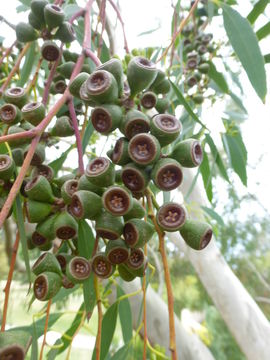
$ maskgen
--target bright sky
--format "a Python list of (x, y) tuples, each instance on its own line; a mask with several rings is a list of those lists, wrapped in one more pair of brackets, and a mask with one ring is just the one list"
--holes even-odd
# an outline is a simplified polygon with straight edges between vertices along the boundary
[[(239, 191), (244, 194), (247, 190), (252, 193), (256, 194), (263, 205), (270, 213), (270, 192), (269, 188), (270, 180), (270, 154), (269, 145), (270, 123), (270, 96), (267, 97), (266, 105), (262, 104), (251, 87), (245, 74), (241, 77), (245, 92), (244, 104), (248, 112), (248, 120), (243, 124), (242, 128), (244, 141), (248, 148), (248, 189), (243, 188), (239, 180)], [(157, 0), (148, 0), (124, 1), (120, 1), (122, 9), (122, 15), (126, 25), (126, 30), (128, 41), (130, 48), (138, 47), (166, 45), (169, 41), (170, 31), (170, 23), (172, 11), (171, 5), (171, 1)], [(218, 103), (216, 106), (206, 109), (203, 113), (203, 117), (207, 119), (217, 139), (219, 132), (223, 130), (221, 120), (223, 108)], [(16, 14), (15, 9), (17, 2), (16, 0), (0, 1), (0, 14), (13, 23), (26, 20), (24, 14)], [(0, 24), (0, 35), (7, 36), (9, 44), (14, 40), (14, 34), (5, 24)], [(246, 16), (250, 10), (249, 0), (241, 0), (241, 6), (238, 8), (242, 15)], [(269, 7), (267, 17), (261, 16), (257, 22), (259, 27), (265, 24), (270, 19), (270, 5)], [(269, 53), (270, 49), (269, 40), (261, 42), (263, 54)], [(117, 45), (122, 53), (122, 36), (120, 31), (117, 35)], [(151, 34), (144, 36), (137, 36), (141, 33), (159, 27), (159, 29)], [(270, 66), (266, 64), (266, 70), (270, 73)], [(270, 89), (270, 83), (268, 78), (268, 88)], [(221, 196), (224, 195), (221, 189)]]

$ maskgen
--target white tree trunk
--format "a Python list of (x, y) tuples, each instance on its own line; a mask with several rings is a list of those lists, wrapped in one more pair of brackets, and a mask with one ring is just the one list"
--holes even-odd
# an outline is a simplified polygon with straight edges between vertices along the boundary
[[(193, 265), (198, 275), (204, 286), (237, 342), (242, 351), (249, 360), (270, 360), (270, 324), (256, 303), (230, 268), (220, 252), (213, 238), (206, 249), (202, 251), (194, 251), (186, 246), (179, 233), (172, 233), (167, 235), (180, 250), (184, 251), (187, 257)], [(199, 186), (196, 185), (190, 197), (191, 202), (199, 205), (205, 205), (206, 203)], [(184, 184), (191, 184), (192, 178), (191, 171), (186, 171)], [(184, 186), (180, 189), (185, 193), (187, 190)]]
[[(156, 292), (148, 285), (146, 296), (147, 333), (150, 344), (158, 344), (166, 349), (167, 355), (170, 355), (169, 346), (169, 330), (168, 309), (166, 304)], [(213, 356), (207, 347), (195, 334), (187, 333), (182, 326), (178, 318), (175, 315), (176, 342), (178, 357), (179, 360), (214, 360)], [(137, 326), (138, 316), (140, 311), (143, 295), (142, 293), (129, 298), (131, 307), (133, 320), (133, 326), (135, 330)], [(121, 286), (126, 293), (130, 293), (136, 291), (141, 288), (141, 283), (138, 278), (131, 282), (125, 282), (121, 283)], [(110, 302), (115, 301), (115, 294), (110, 298)], [(143, 335), (143, 328), (141, 332)]]

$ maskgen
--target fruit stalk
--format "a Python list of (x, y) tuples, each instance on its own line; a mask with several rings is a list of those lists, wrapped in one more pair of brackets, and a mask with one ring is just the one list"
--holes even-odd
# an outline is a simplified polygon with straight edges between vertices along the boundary
[(128, 45), (125, 31), (124, 22), (122, 18), (121, 14), (118, 8), (114, 3), (112, 0), (109, 0), (109, 2), (115, 11), (117, 15), (119, 21), (120, 21), (122, 28), (124, 40), (124, 48), (127, 54), (129, 54), (130, 53)]
[(44, 331), (43, 340), (40, 352), (39, 360), (42, 360), (43, 358), (43, 353), (46, 342), (46, 336), (48, 328), (49, 317), (50, 313), (50, 309), (52, 301), (51, 298), (48, 302), (46, 312), (46, 318), (45, 322)]

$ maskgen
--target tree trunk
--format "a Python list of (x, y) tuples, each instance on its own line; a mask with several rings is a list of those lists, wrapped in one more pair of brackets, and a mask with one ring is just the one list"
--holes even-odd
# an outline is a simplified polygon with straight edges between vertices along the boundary
[[(166, 354), (170, 356), (169, 345), (169, 330), (168, 309), (166, 304), (156, 292), (148, 284), (146, 298), (147, 330), (148, 339), (151, 344), (158, 344), (166, 349)], [(214, 358), (210, 351), (196, 335), (191, 333), (187, 333), (182, 326), (178, 318), (175, 315), (176, 341), (177, 351), (179, 360), (214, 360)], [(140, 311), (143, 295), (142, 293), (129, 298), (131, 307), (133, 320), (133, 326), (135, 330), (138, 325), (138, 315)], [(130, 293), (136, 291), (141, 288), (141, 283), (138, 278), (131, 282), (125, 282), (121, 283), (121, 286), (126, 293)], [(115, 300), (115, 294), (109, 298), (111, 303)], [(141, 333), (143, 336), (143, 327)]]
[[(178, 232), (169, 234), (169, 237), (179, 249), (183, 251), (191, 262), (204, 286), (237, 342), (242, 351), (248, 359), (252, 360), (256, 359), (265, 360), (269, 360), (270, 348), (270, 324), (256, 303), (230, 268), (223, 257), (213, 239), (205, 250), (201, 251), (195, 251), (187, 247)], [(190, 202), (193, 204), (197, 202), (198, 206), (207, 204), (203, 196), (199, 186), (197, 185), (190, 196)], [(187, 184), (191, 184), (193, 176), (191, 171), (186, 171), (184, 185), (181, 189), (184, 194), (187, 193)], [(196, 216), (199, 213), (195, 210)]]

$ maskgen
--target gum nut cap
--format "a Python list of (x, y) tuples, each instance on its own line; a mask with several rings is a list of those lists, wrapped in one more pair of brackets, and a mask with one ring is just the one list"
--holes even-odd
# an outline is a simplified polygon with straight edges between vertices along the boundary
[(127, 112), (126, 116), (122, 119), (122, 123), (121, 124), (120, 129), (128, 139), (130, 139), (136, 135), (136, 134), (149, 132), (150, 128), (150, 122), (148, 118), (145, 114), (140, 111), (132, 109)]
[(52, 41), (45, 41), (42, 46), (41, 49), (41, 53), (43, 58), (48, 61), (52, 62), (57, 60), (60, 54), (60, 50), (56, 43)]
[(93, 257), (91, 262), (92, 268), (92, 270), (98, 277), (103, 279), (108, 278), (112, 275), (115, 270), (115, 268), (109, 261), (105, 254), (106, 253), (99, 252)]
[(149, 165), (155, 162), (159, 158), (160, 154), (160, 145), (157, 139), (153, 135), (147, 134), (137, 134), (130, 140), (128, 148), (128, 152), (131, 159), (136, 163), (140, 165), (145, 165), (143, 166)]
[(39, 175), (28, 181), (24, 189), (26, 194), (30, 199), (43, 202), (53, 203), (55, 199), (54, 195), (53, 194), (51, 186), (49, 182), (44, 176), (40, 175)]
[(76, 35), (73, 26), (69, 22), (65, 21), (59, 27), (55, 35), (55, 37), (64, 43), (69, 43), (76, 39)]
[(42, 164), (33, 168), (32, 172), (31, 174), (32, 178), (36, 176), (41, 175), (45, 177), (49, 182), (53, 180), (54, 176), (54, 172), (53, 168), (47, 165)]
[(44, 13), (45, 21), (49, 28), (51, 29), (57, 27), (63, 23), (65, 15), (63, 10), (58, 6), (54, 4), (47, 4), (44, 9)]
[(16, 32), (16, 36), (18, 41), (24, 43), (33, 41), (37, 39), (38, 37), (38, 33), (30, 24), (22, 22), (19, 22), (16, 26), (15, 30)]
[(55, 231), (56, 235), (59, 239), (66, 240), (71, 239), (77, 236), (78, 230), (78, 224), (76, 220), (66, 211), (62, 211), (57, 217), (54, 224)]
[(36, 126), (44, 119), (45, 115), (45, 105), (39, 102), (31, 102), (26, 104), (21, 109), (24, 120), (28, 121), (31, 124), (35, 126)]
[(165, 133), (171, 134), (174, 133), (180, 134), (182, 128), (182, 124), (181, 123), (175, 116), (168, 114), (159, 114), (155, 116), (154, 116), (151, 123), (151, 131), (155, 136), (159, 135), (163, 135)]
[(73, 194), (70, 206), (70, 211), (73, 216), (78, 219), (87, 219), (94, 220), (97, 215), (101, 213), (102, 208), (102, 204), (100, 196), (92, 192), (85, 190), (79, 190)]
[(97, 186), (104, 186), (104, 187), (112, 185), (115, 181), (115, 170), (114, 166), (107, 158), (103, 157), (98, 157), (90, 161), (86, 168), (85, 173), (86, 176), (90, 182)]
[(16, 105), (20, 109), (27, 103), (28, 97), (26, 90), (21, 87), (13, 87), (8, 89), (7, 89), (4, 94), (4, 100), (9, 103)]
[(0, 111), (0, 120), (7, 125), (14, 124), (18, 123), (21, 119), (21, 112), (18, 107), (17, 107), (13, 104), (5, 104), (1, 106)]
[(192, 139), (187, 139), (182, 141), (177, 144), (173, 150), (172, 154), (170, 156), (180, 163), (183, 167), (188, 167), (190, 168), (198, 166), (202, 163), (203, 159), (203, 150), (199, 141), (191, 138)]
[(38, 258), (32, 267), (32, 272), (36, 275), (38, 275), (46, 271), (53, 272), (58, 274), (61, 275), (61, 268), (59, 263), (56, 258), (54, 254), (47, 252), (45, 252)]
[(78, 98), (80, 98), (80, 88), (85, 81), (89, 78), (89, 74), (85, 72), (82, 72), (78, 74), (74, 79), (70, 81), (69, 86), (69, 90), (72, 95)]
[(105, 253), (108, 259), (111, 263), (111, 264), (116, 265), (122, 263), (123, 263), (128, 259), (130, 251), (126, 244), (124, 240), (120, 238), (117, 239), (113, 241), (110, 241), (107, 243)]
[(91, 267), (90, 263), (87, 259), (83, 257), (75, 256), (68, 263), (66, 269), (66, 273), (69, 280), (75, 283), (80, 283), (88, 279), (91, 273)]
[(140, 248), (136, 248), (138, 249), (131, 249), (131, 251), (129, 259), (127, 261), (127, 266), (132, 269), (138, 269), (143, 265), (145, 260), (145, 256), (143, 250)]
[(195, 250), (202, 250), (208, 245), (212, 238), (213, 232), (211, 227), (208, 223), (196, 221), (197, 220), (187, 220), (183, 227), (180, 229), (180, 233), (187, 245), (194, 249)]
[(0, 179), (7, 180), (8, 180), (13, 177), (13, 175), (15, 168), (15, 164), (12, 158), (11, 159), (8, 155), (0, 154)]
[(164, 191), (170, 191), (177, 188), (177, 187), (181, 185), (183, 178), (183, 174), (182, 169), (180, 165), (176, 160), (168, 158), (164, 159), (161, 159), (157, 162), (152, 170), (151, 177), (158, 188)]
[(62, 284), (61, 279), (61, 278), (58, 274), (50, 272), (45, 272), (39, 275), (38, 275), (34, 282), (33, 291), (34, 289), (34, 294), (37, 299), (41, 301), (45, 301), (50, 299), (54, 297), (58, 292), (60, 289)]
[(40, 22), (40, 23), (44, 23), (45, 22), (44, 13), (44, 9), (48, 2), (47, 0), (31, 0), (30, 6), (33, 13), (37, 18)]
[(121, 138), (120, 138), (116, 141), (115, 146), (113, 150), (111, 155), (111, 159), (115, 164), (123, 166), (131, 161), (128, 151), (128, 147), (129, 143), (128, 139), (127, 139), (123, 137)]
[(78, 189), (78, 181), (73, 179), (72, 180), (68, 180), (62, 185), (61, 190), (61, 196), (66, 204), (70, 204), (71, 202), (72, 196)]
[(150, 109), (156, 106), (157, 101), (157, 97), (155, 93), (149, 91), (149, 92), (144, 93), (141, 99), (141, 105), (146, 109)]
[(100, 237), (111, 240), (115, 240), (119, 238), (122, 234), (124, 226), (124, 221), (122, 216), (117, 217), (106, 211), (103, 211), (100, 215), (96, 217), (95, 222), (96, 220), (95, 226), (96, 234)]
[(138, 192), (143, 191), (146, 187), (149, 181), (149, 177), (147, 173), (142, 169), (138, 167), (132, 163), (125, 165), (121, 173), (122, 180), (125, 186), (130, 190), (134, 192)]
[(110, 186), (104, 193), (102, 197), (102, 200), (104, 208), (113, 215), (117, 216), (121, 216), (125, 214), (130, 210), (132, 206), (132, 202), (133, 198), (132, 197), (128, 191), (122, 187), (118, 186)]
[(112, 74), (105, 70), (98, 70), (91, 74), (86, 82), (86, 92), (91, 98), (99, 103), (112, 103), (116, 101), (118, 97), (118, 89), (116, 81)]
[(167, 231), (169, 232), (173, 232), (179, 230), (184, 224), (187, 219), (187, 212), (184, 206), (176, 203), (170, 202), (171, 203), (166, 203), (160, 207), (160, 208), (157, 213), (156, 218), (159, 225), (162, 229)]
[(103, 104), (103, 105), (95, 107), (92, 112), (91, 115), (91, 120), (94, 128), (99, 132), (106, 135), (116, 129), (119, 125), (122, 118), (122, 110), (119, 106), (111, 104)]

